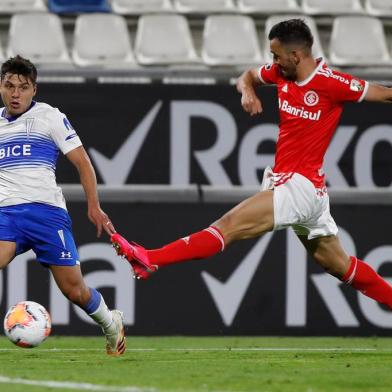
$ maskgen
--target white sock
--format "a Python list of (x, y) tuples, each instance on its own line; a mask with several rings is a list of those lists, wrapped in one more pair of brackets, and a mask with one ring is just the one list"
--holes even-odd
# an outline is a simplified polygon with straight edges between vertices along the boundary
[(102, 296), (101, 295), (101, 300), (97, 309), (97, 310), (90, 314), (89, 315), (96, 323), (100, 325), (105, 333), (109, 332), (110, 333), (114, 326), (112, 314), (110, 310), (108, 308)]

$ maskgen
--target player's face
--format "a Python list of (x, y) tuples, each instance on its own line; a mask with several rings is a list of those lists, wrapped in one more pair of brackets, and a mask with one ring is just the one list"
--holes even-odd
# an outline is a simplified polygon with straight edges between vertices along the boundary
[(8, 115), (13, 116), (21, 114), (25, 112), (30, 106), (33, 98), (36, 92), (36, 85), (28, 78), (22, 75), (7, 73), (1, 82), (0, 87), (0, 91), (2, 100), (6, 108)]
[(295, 81), (297, 78), (297, 59), (294, 53), (282, 44), (278, 39), (275, 38), (270, 41), (270, 49), (273, 56), (273, 62), (278, 65), (281, 72), (284, 78)]

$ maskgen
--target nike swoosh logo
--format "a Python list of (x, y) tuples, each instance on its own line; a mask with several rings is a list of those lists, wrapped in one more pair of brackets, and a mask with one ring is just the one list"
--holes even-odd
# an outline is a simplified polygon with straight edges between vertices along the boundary
[(207, 272), (203, 271), (202, 276), (215, 303), (222, 318), (225, 325), (229, 327), (232, 323), (259, 264), (272, 237), (273, 233), (267, 233), (256, 243), (227, 281), (223, 283), (218, 280)]
[(142, 145), (162, 105), (162, 101), (158, 101), (138, 125), (111, 159), (105, 156), (94, 148), (90, 148), (89, 152), (105, 184), (120, 185), (125, 184), (128, 176), (131, 170)]
[(65, 141), (67, 141), (77, 136), (77, 134), (75, 133), (66, 137)]

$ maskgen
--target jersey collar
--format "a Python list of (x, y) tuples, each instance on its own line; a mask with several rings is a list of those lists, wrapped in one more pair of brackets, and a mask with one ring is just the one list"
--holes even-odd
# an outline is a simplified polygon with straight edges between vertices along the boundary
[(1, 118), (2, 117), (8, 120), (8, 122), (10, 122), (14, 121), (27, 112), (33, 107), (34, 107), (36, 103), (37, 102), (33, 100), (31, 104), (28, 109), (24, 112), (15, 116), (7, 116), (6, 113), (6, 108), (3, 109), (1, 114)]
[(300, 82), (295, 81), (295, 84), (299, 86), (303, 86), (309, 83), (320, 69), (323, 65), (324, 65), (325, 61), (324, 59), (320, 57), (315, 60), (318, 61), (318, 65), (317, 66), (311, 74), (304, 80)]

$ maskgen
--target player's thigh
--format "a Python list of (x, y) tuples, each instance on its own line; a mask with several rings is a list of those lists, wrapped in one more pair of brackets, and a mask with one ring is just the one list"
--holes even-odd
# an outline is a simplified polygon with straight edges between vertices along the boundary
[(321, 267), (331, 274), (339, 278), (343, 277), (349, 267), (350, 261), (349, 257), (343, 248), (338, 237), (334, 235), (321, 237), (310, 239), (302, 235), (298, 235), (298, 237), (309, 253)]
[(212, 224), (219, 228), (225, 239), (226, 245), (232, 241), (255, 237), (273, 229), (274, 225), (273, 191), (267, 190), (254, 195), (237, 205), (218, 220)]
[(19, 234), (16, 223), (21, 215), (16, 212), (11, 208), (6, 209), (1, 207), (0, 212), (0, 269), (4, 269), (15, 256), (18, 250), (20, 254), (21, 249), (18, 249), (17, 244), (21, 240)]
[(89, 291), (87, 286), (84, 280), (81, 271), (79, 264), (73, 266), (49, 265), (50, 270), (57, 285), (64, 295), (68, 297), (74, 302), (84, 302), (86, 296), (89, 297)]
[(16, 244), (15, 242), (7, 241), (0, 241), (0, 269), (2, 269), (6, 267), (12, 260), (15, 256), (16, 252)]

